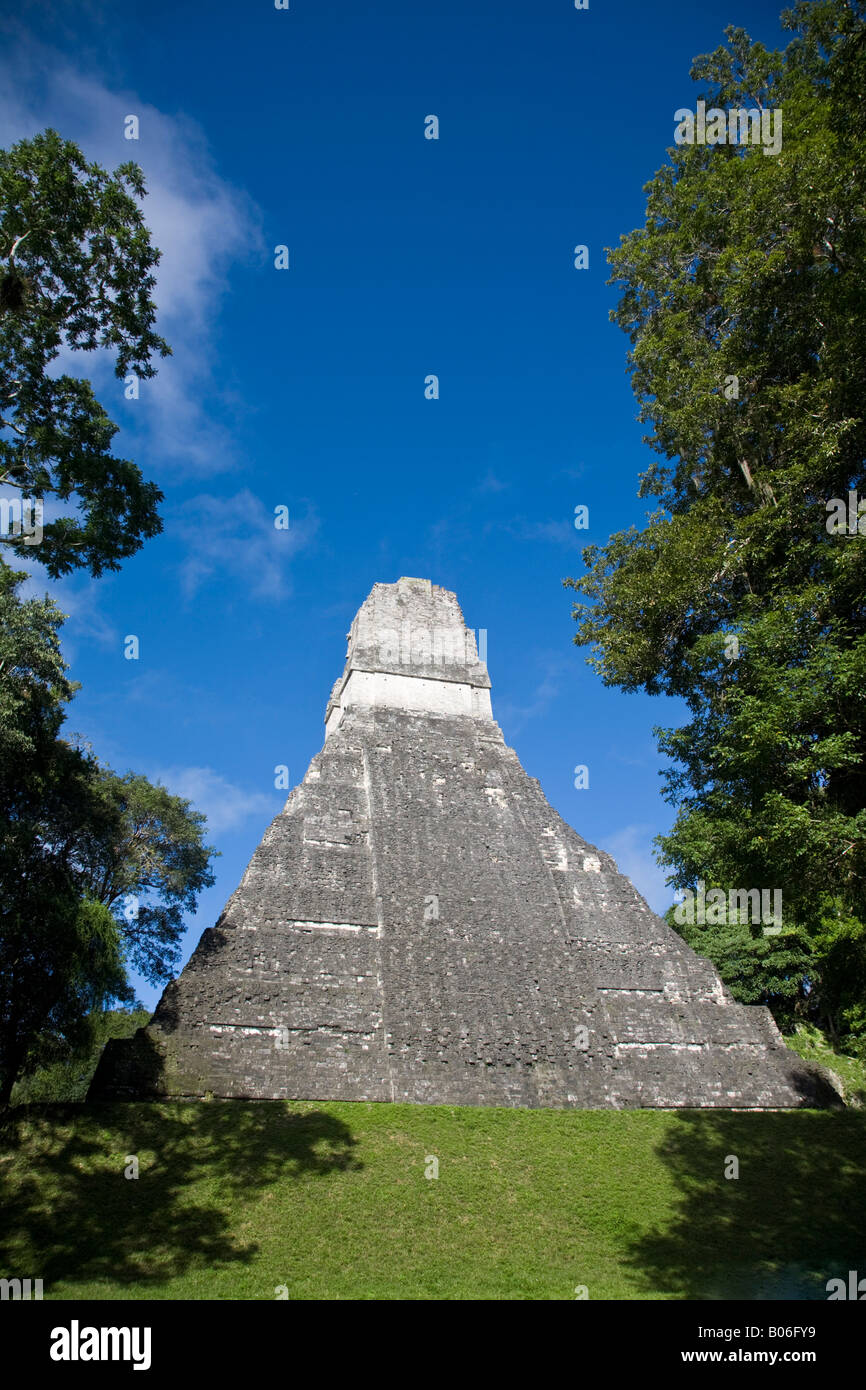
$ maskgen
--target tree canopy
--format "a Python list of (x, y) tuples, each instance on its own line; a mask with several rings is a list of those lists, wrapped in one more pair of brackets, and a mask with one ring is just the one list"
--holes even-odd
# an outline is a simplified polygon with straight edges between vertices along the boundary
[[(648, 186), (647, 221), (608, 253), (620, 299), (612, 317), (630, 337), (628, 365), (655, 460), (642, 475), (640, 495), (656, 502), (646, 522), (583, 551), (586, 574), (564, 581), (578, 593), (576, 643), (593, 647), (589, 660), (608, 685), (682, 697), (691, 714), (685, 727), (655, 731), (669, 759), (665, 795), (679, 809), (673, 830), (656, 841), (674, 884), (781, 888), (786, 931), (799, 931), (802, 998), (841, 1031), (866, 1036), (866, 542), (856, 528), (858, 499), (866, 492), (866, 119), (866, 11), (861, 0), (818, 0), (785, 12), (782, 24), (795, 35), (783, 52), (769, 52), (738, 27), (726, 30), (727, 44), (695, 60), (691, 72), (708, 107), (783, 111), (782, 147), (772, 156), (758, 144), (678, 144)], [(759, 926), (749, 934), (754, 961), (771, 958)], [(854, 529), (834, 530), (829, 522), (852, 502)], [(733, 947), (730, 933), (717, 946), (717, 964)], [(765, 972), (764, 1002), (774, 993)], [(701, 938), (709, 954), (713, 932)]]
[[(185, 912), (194, 910), (198, 893), (214, 882), (202, 816), (185, 800), (131, 772), (119, 777), (80, 742), (60, 736), (69, 703), (78, 687), (69, 680), (58, 637), (63, 616), (52, 599), (22, 598), (17, 589), (24, 578), (0, 557), (0, 1105), (7, 1102), (15, 1079), (38, 1066), (86, 1054), (108, 1003), (132, 999), (126, 971), (133, 967), (152, 983), (168, 981), (178, 960)], [(0, 487), (53, 506), (35, 551), (20, 520), (0, 535), (7, 555), (35, 555), (52, 578), (82, 567), (96, 578), (162, 530), (156, 507), (162, 495), (133, 462), (112, 456), (111, 442), (116, 430), (85, 379), (51, 372), (58, 355), (107, 348), (117, 376), (153, 377), (153, 358), (171, 351), (154, 330), (153, 271), (159, 260), (138, 205), (146, 189), (139, 166), (125, 163), (112, 175), (84, 158), (77, 146), (49, 130), (0, 154)]]
[[(114, 456), (110, 448), (117, 429), (85, 380), (68, 374), (50, 375), (49, 368), (60, 354), (104, 348), (114, 354), (116, 376), (153, 377), (153, 357), (169, 355), (169, 346), (154, 332), (153, 273), (161, 255), (152, 245), (138, 202), (146, 193), (142, 170), (130, 161), (111, 174), (86, 159), (78, 147), (51, 129), (0, 152), (0, 483), (27, 497), (67, 505), (64, 513), (44, 522), (38, 557), (52, 577), (85, 567), (95, 576), (112, 569), (162, 529), (157, 507), (163, 496), (134, 463)], [(33, 554), (23, 536), (7, 534), (0, 539), (12, 553)]]
[(209, 865), (213, 851), (203, 840), (205, 818), (185, 800), (133, 773), (117, 776), (88, 750), (59, 736), (74, 687), (68, 682), (56, 635), (63, 617), (50, 600), (21, 600), (15, 590), (23, 576), (0, 568), (0, 975), (0, 1105), (7, 1101), (16, 1077), (49, 1058), (88, 1049), (92, 1019), (113, 1000), (131, 1000), (126, 971), (132, 966), (153, 983), (168, 981), (179, 956), (184, 911), (193, 911), (199, 891), (215, 882)]

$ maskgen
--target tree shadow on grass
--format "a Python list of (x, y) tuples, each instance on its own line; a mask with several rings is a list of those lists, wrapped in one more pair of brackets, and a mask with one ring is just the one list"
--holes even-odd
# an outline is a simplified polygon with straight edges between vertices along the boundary
[[(679, 1196), (671, 1223), (635, 1241), (628, 1257), (640, 1285), (647, 1289), (688, 1299), (802, 1300), (827, 1298), (826, 1282), (856, 1269), (866, 1277), (866, 1208), (863, 1201), (863, 1176), (866, 1171), (866, 1115), (801, 1111), (783, 1113), (688, 1111), (679, 1114), (657, 1151), (676, 1182)], [(731, 1156), (739, 1160), (739, 1178), (724, 1177)]]
[[(292, 1112), (281, 1102), (118, 1104), (95, 1107), (36, 1105), (9, 1111), (0, 1132), (0, 1274), (34, 1271), (49, 1286), (61, 1281), (157, 1284), (179, 1275), (230, 1263), (251, 1264), (259, 1246), (239, 1240), (233, 1232), (234, 1215), (243, 1200), (272, 1184), (360, 1169), (362, 1165), (352, 1152), (357, 1143), (345, 1123), (324, 1111)], [(130, 1156), (139, 1157), (139, 1178), (124, 1178)], [(16, 1150), (26, 1157), (26, 1170), (16, 1158)]]

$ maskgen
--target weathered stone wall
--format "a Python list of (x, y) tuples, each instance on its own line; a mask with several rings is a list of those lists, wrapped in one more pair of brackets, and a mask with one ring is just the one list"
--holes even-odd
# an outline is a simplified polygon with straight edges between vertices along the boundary
[[(353, 626), (346, 672), (328, 708), (334, 718), (325, 746), (270, 827), (216, 927), (206, 932), (181, 977), (166, 990), (150, 1026), (129, 1043), (108, 1044), (91, 1091), (93, 1097), (170, 1094), (539, 1106), (792, 1106), (821, 1100), (821, 1080), (784, 1046), (767, 1010), (734, 1004), (712, 967), (651, 911), (610, 857), (582, 840), (549, 806), (537, 781), (528, 777), (489, 714), (403, 710), (346, 699), (357, 663), (377, 660), (378, 637), (397, 623), (464, 628), (456, 597), (421, 580), (376, 586)], [(486, 670), (459, 654), (441, 669), (438, 676), (486, 692)], [(414, 673), (415, 657), (393, 663), (392, 675)], [(424, 683), (437, 679), (422, 661)]]

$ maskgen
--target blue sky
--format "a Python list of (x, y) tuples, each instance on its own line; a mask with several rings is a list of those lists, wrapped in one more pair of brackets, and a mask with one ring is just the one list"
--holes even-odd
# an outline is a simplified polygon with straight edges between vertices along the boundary
[[(343, 664), (349, 622), (375, 582), (420, 575), (457, 592), (469, 627), (486, 629), (495, 719), (552, 804), (585, 838), (609, 851), (658, 911), (672, 900), (650, 843), (674, 818), (662, 796), (653, 726), (679, 722), (678, 704), (605, 688), (573, 644), (572, 595), (560, 581), (581, 572), (580, 548), (644, 519), (637, 478), (650, 461), (625, 368), (626, 338), (607, 318), (615, 302), (603, 251), (644, 220), (644, 187), (673, 143), (673, 112), (699, 95), (688, 74), (692, 57), (716, 47), (729, 23), (772, 46), (783, 44), (776, 3), (591, 3), (580, 12), (568, 0), (329, 3), (138, 3), (24, 7), (3, 24), (6, 78), (0, 96), (0, 145), (53, 126), (107, 168), (135, 158), (149, 183), (143, 211), (163, 254), (156, 295), (160, 330), (175, 350), (132, 402), (99, 354), (74, 354), (57, 367), (88, 376), (119, 430), (115, 446), (164, 491), (164, 532), (113, 576), (48, 583), (35, 566), (30, 588), (53, 593), (69, 617), (62, 634), (72, 677), (83, 683), (68, 720), (118, 772), (133, 768), (191, 798), (208, 816), (218, 878), (189, 922), (183, 960), (216, 918), (286, 794), (274, 788), (274, 766), (287, 763), (294, 785), (322, 744), (325, 700)], [(576, 505), (589, 506), (589, 531), (573, 528)], [(126, 635), (139, 636), (140, 660), (124, 659)], [(573, 788), (575, 765), (589, 766), (589, 789)], [(274, 530), (276, 506), (289, 507), (290, 530)], [(573, 268), (575, 245), (589, 247), (589, 269)], [(139, 140), (124, 139), (124, 117), (139, 117)], [(439, 117), (439, 140), (424, 139), (425, 116)], [(274, 268), (275, 246), (289, 246), (289, 270)], [(439, 376), (439, 400), (424, 399), (427, 374)], [(140, 998), (152, 1005), (160, 992), (141, 983)]]

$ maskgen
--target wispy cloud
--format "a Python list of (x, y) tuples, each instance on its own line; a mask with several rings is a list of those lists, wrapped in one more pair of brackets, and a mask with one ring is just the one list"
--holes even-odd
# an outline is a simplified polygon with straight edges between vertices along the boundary
[(541, 521), (532, 521), (522, 517), (514, 517), (504, 520), (492, 520), (485, 525), (485, 532), (503, 531), (520, 541), (527, 542), (542, 542), (573, 547), (579, 536), (573, 526), (573, 522), (566, 519)]
[(505, 490), (512, 485), (508, 482), (503, 480), (496, 475), (491, 469), (486, 474), (475, 487), (474, 491), (478, 493), (497, 493)]
[[(47, 595), (55, 602), (68, 621), (61, 627), (63, 654), (67, 664), (74, 664), (81, 644), (109, 649), (115, 646), (120, 652), (122, 635), (117, 627), (106, 618), (101, 608), (101, 602), (106, 593), (105, 587), (101, 590), (91, 581), (73, 577), (56, 580), (48, 580), (40, 566), (35, 571), (28, 562), (15, 557), (14, 568), (23, 570), (28, 576), (23, 582), (18, 592), (22, 599), (42, 599)], [(103, 586), (109, 585), (111, 581), (106, 577), (101, 582)]]
[[(248, 196), (219, 176), (202, 130), (184, 114), (165, 114), (132, 92), (113, 89), (104, 79), (72, 65), (64, 55), (22, 35), (8, 43), (5, 59), (16, 79), (0, 92), (0, 145), (28, 138), (50, 126), (79, 144), (86, 156), (112, 170), (129, 159), (141, 165), (149, 192), (143, 203), (144, 217), (163, 256), (156, 273), (157, 330), (169, 341), (175, 355), (158, 363), (158, 376), (141, 384), (139, 401), (126, 403), (108, 353), (63, 353), (53, 370), (88, 375), (110, 415), (138, 433), (177, 471), (215, 473), (232, 467), (238, 461), (232, 429), (215, 420), (214, 404), (218, 399), (229, 418), (239, 406), (229, 398), (213, 371), (214, 360), (209, 344), (230, 267), (263, 254), (260, 214)], [(124, 139), (124, 118), (138, 116), (140, 139)]]
[(248, 791), (231, 783), (212, 768), (172, 766), (154, 770), (148, 774), (149, 780), (162, 784), (173, 794), (190, 800), (195, 808), (207, 816), (209, 834), (219, 835), (235, 829), (250, 817), (273, 817), (280, 809), (280, 792)]
[(570, 545), (574, 543), (576, 534), (572, 523), (566, 520), (551, 520), (543, 522), (528, 522), (522, 525), (518, 533), (522, 539), (544, 541), (562, 545), (566, 544)]
[(517, 734), (527, 723), (544, 715), (560, 693), (563, 675), (572, 669), (572, 663), (560, 657), (552, 657), (543, 663), (541, 679), (535, 684), (527, 701), (520, 703), (506, 699), (497, 699), (494, 691), (493, 698), (494, 716), (510, 736)]
[(311, 512), (299, 519), (290, 513), (288, 530), (276, 529), (275, 511), (245, 488), (230, 498), (201, 493), (175, 509), (167, 530), (169, 535), (181, 540), (186, 550), (180, 566), (182, 591), (190, 599), (215, 577), (224, 585), (227, 576), (232, 576), (244, 592), (260, 598), (283, 599), (290, 591), (289, 566), (292, 556), (310, 543), (318, 528), (318, 518)]
[(660, 915), (669, 907), (673, 899), (673, 891), (665, 882), (667, 872), (655, 862), (652, 840), (659, 828), (646, 824), (631, 824), (606, 838), (602, 847), (613, 856), (621, 873), (627, 876), (656, 913)]

